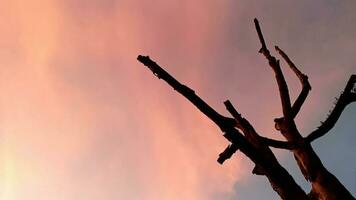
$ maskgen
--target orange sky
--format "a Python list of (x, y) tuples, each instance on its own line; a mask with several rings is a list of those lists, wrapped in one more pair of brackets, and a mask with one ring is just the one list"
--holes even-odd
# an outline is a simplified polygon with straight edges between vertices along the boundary
[[(238, 155), (221, 166), (216, 161), (218, 155), (228, 144), (221, 135), (217, 127), (163, 82), (158, 80), (136, 60), (138, 54), (148, 54), (183, 82), (195, 89), (199, 94), (218, 110), (226, 114), (222, 102), (228, 98), (255, 124), (258, 130), (274, 137), (272, 119), (280, 114), (279, 101), (272, 74), (265, 62), (257, 53), (258, 41), (253, 29), (252, 19), (260, 10), (253, 5), (251, 13), (246, 13), (246, 4), (229, 1), (155, 1), (123, 0), (83, 1), (51, 0), (4, 1), (0, 4), (0, 92), (0, 200), (86, 200), (137, 199), (160, 200), (190, 199), (199, 200), (229, 198), (238, 194), (233, 187), (238, 182), (249, 182), (251, 165), (244, 156)], [(313, 83), (320, 88), (325, 87), (325, 80), (337, 83), (327, 88), (335, 90), (341, 89), (345, 79), (355, 68), (346, 64), (344, 68), (327, 67), (319, 70), (320, 63), (309, 71), (315, 78)], [(270, 40), (288, 41), (288, 37), (272, 29), (277, 23), (261, 10), (263, 27)], [(326, 92), (313, 95), (314, 100), (306, 105), (309, 110), (324, 109), (329, 107), (335, 94)], [(324, 113), (317, 111), (306, 117), (307, 124), (299, 119), (303, 130), (311, 129)], [(317, 64), (318, 58), (314, 60), (300, 52), (299, 59), (307, 58), (303, 63)], [(284, 45), (296, 52), (308, 47), (301, 45), (294, 49), (286, 41)], [(290, 78), (292, 88), (299, 90), (297, 79)], [(330, 101), (319, 105), (319, 100), (330, 96)], [(335, 43), (349, 44), (337, 38)], [(301, 26), (299, 21), (293, 18), (296, 26)], [(349, 50), (355, 46), (346, 46)]]

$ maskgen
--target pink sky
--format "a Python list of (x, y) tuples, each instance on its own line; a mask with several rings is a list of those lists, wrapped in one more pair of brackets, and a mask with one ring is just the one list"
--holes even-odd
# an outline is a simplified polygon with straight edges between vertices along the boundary
[[(308, 63), (311, 68), (301, 68), (311, 74), (313, 88), (324, 88), (324, 90), (315, 89), (302, 114), (310, 112), (304, 121), (298, 118), (302, 130), (311, 130), (325, 116), (323, 111), (331, 106), (333, 96), (337, 95), (350, 73), (355, 73), (355, 67), (345, 61), (338, 69), (333, 64), (341, 60), (330, 62), (332, 53), (324, 50), (314, 57), (306, 53), (313, 50), (309, 41), (315, 41), (311, 34), (317, 34), (320, 27), (304, 32), (307, 42), (294, 46), (297, 41), (288, 42), (291, 38), (275, 29), (280, 23), (295, 29), (303, 27), (297, 16), (301, 13), (291, 12), (291, 21), (278, 21), (278, 14), (274, 17), (253, 4), (237, 3), (230, 1), (173, 1), (105, 0), (101, 1), (33, 0), (25, 1), (13, 0), (0, 3), (0, 92), (0, 199), (9, 200), (104, 200), (131, 199), (166, 200), (185, 199), (200, 200), (239, 197), (239, 193), (233, 188), (236, 183), (249, 183), (251, 175), (251, 164), (241, 153), (221, 166), (216, 162), (217, 156), (227, 145), (218, 128), (184, 99), (163, 82), (157, 79), (135, 59), (140, 54), (149, 55), (180, 80), (190, 86), (220, 112), (225, 113), (222, 102), (230, 98), (243, 114), (248, 117), (260, 132), (273, 137), (281, 137), (273, 132), (273, 118), (280, 115), (279, 101), (272, 73), (257, 51), (259, 46), (253, 27), (252, 18), (258, 13), (269, 42), (280, 42), (292, 51), (302, 64)], [(356, 46), (349, 44), (349, 37), (334, 37), (328, 44), (333, 46), (342, 45), (346, 55)], [(294, 98), (299, 88), (298, 81), (288, 72), (290, 78)], [(319, 103), (323, 98), (329, 98), (327, 102)], [(320, 63), (320, 58), (328, 57)]]

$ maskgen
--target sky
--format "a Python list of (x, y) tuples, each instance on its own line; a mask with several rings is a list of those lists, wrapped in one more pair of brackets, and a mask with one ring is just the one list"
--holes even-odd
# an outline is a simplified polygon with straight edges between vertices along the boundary
[[(261, 135), (281, 139), (279, 133), (274, 130), (273, 119), (281, 115), (281, 108), (274, 76), (266, 61), (258, 52), (260, 45), (254, 29), (253, 18), (259, 18), (268, 46), (279, 45), (309, 78), (313, 89), (296, 120), (299, 129), (304, 136), (320, 125), (345, 85), (350, 75), (356, 73), (356, 39), (355, 14), (356, 1), (316, 0), (285, 1), (199, 0), (194, 1), (152, 0), (29, 0), (0, 0), (0, 200), (116, 200), (120, 199), (139, 200), (162, 200), (171, 199), (203, 200), (238, 199), (244, 200), (265, 199), (278, 199), (265, 177), (251, 175), (253, 164), (241, 153), (236, 154), (222, 166), (215, 161), (228, 144), (221, 135), (219, 128), (164, 82), (159, 80), (136, 59), (138, 54), (148, 55), (183, 83), (189, 86), (219, 112), (228, 115), (222, 102), (229, 98), (236, 107), (253, 125)], [(355, 105), (348, 105), (332, 132), (312, 144), (326, 166), (356, 196), (356, 186)], [(307, 192), (311, 188), (303, 179), (290, 153), (276, 149), (276, 156)], [(289, 85), (293, 100), (301, 89), (298, 80), (282, 61), (282, 67)]]

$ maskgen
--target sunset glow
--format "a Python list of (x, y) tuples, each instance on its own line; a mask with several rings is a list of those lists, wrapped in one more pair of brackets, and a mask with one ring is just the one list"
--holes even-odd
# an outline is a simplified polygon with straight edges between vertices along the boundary
[[(333, 97), (341, 90), (348, 75), (355, 72), (355, 62), (348, 62), (322, 47), (319, 41), (315, 41), (321, 52), (313, 57), (306, 53), (315, 50), (309, 46), (314, 39), (310, 35), (319, 33), (323, 28), (315, 27), (315, 32), (300, 30), (299, 35), (305, 34), (307, 42), (297, 45), (299, 38), (292, 38), (274, 29), (280, 22), (296, 29), (308, 26), (296, 17), (303, 14), (291, 13), (290, 22), (277, 20), (281, 18), (267, 13), (254, 4), (237, 1), (188, 0), (174, 1), (105, 0), (101, 1), (89, 0), (27, 0), (4, 0), (0, 6), (0, 193), (0, 200), (210, 200), (240, 198), (239, 189), (235, 187), (239, 182), (259, 189), (251, 180), (252, 163), (242, 154), (236, 155), (221, 166), (216, 161), (218, 155), (228, 144), (217, 127), (189, 103), (165, 83), (154, 76), (136, 60), (138, 54), (150, 55), (178, 79), (190, 86), (220, 113), (227, 114), (222, 103), (229, 98), (263, 135), (280, 138), (273, 130), (273, 118), (280, 116), (280, 106), (275, 82), (266, 62), (258, 53), (259, 44), (253, 28), (252, 19), (256, 16), (261, 18), (269, 43), (279, 42), (291, 53), (311, 77), (313, 88), (312, 94), (301, 114), (307, 117), (298, 119), (302, 130), (313, 130), (332, 104)], [(327, 45), (341, 44), (346, 55), (356, 51), (356, 46), (348, 42), (356, 32), (353, 28), (348, 35), (332, 38)], [(289, 77), (294, 98), (300, 88), (297, 79), (287, 72)], [(334, 55), (340, 59), (332, 61), (318, 59)]]

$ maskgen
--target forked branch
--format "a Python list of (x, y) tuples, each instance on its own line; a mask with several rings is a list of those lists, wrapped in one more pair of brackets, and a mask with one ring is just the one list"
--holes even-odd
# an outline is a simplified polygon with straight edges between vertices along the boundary
[(258, 20), (255, 17), (254, 21), (256, 30), (258, 34), (258, 36), (262, 46), (259, 52), (263, 54), (266, 58), (267, 59), (270, 66), (273, 70), (274, 71), (278, 86), (282, 105), (283, 114), (286, 121), (289, 121), (290, 117), (290, 113), (291, 107), (290, 98), (289, 94), (288, 87), (283, 74), (281, 70), (279, 60), (272, 56), (269, 51), (266, 45)]
[(295, 147), (290, 143), (289, 142), (276, 140), (261, 136), (257, 134), (251, 124), (246, 119), (242, 117), (240, 113), (237, 111), (229, 100), (228, 100), (224, 102), (226, 108), (235, 119), (237, 122), (237, 127), (245, 134), (246, 138), (252, 140), (256, 140), (264, 145), (276, 148), (291, 150)]
[(249, 140), (246, 138), (235, 128), (236, 123), (234, 118), (232, 123), (231, 119), (221, 115), (212, 108), (198, 96), (195, 93), (192, 89), (180, 83), (147, 56), (143, 56), (139, 55), (137, 59), (146, 66), (159, 78), (164, 80), (178, 92), (190, 101), (196, 107), (216, 124), (217, 124), (224, 133), (224, 137), (232, 143), (219, 155), (218, 162), (222, 164), (225, 160), (230, 158), (238, 149), (254, 162), (256, 165), (255, 169), (253, 170), (255, 174), (262, 174), (266, 176), (271, 184), (273, 189), (278, 193), (283, 200), (294, 200), (307, 199), (306, 193), (302, 190), (290, 175), (279, 163), (267, 146), (261, 147), (267, 151), (264, 151), (254, 144), (251, 144)]
[(289, 66), (299, 79), (302, 86), (302, 90), (296, 100), (292, 106), (291, 111), (291, 118), (294, 119), (300, 110), (308, 95), (310, 90), (311, 90), (311, 86), (308, 80), (308, 76), (302, 73), (295, 65), (290, 59), (285, 52), (281, 50), (278, 46), (275, 46), (276, 51), (280, 54), (282, 58), (286, 61)]

